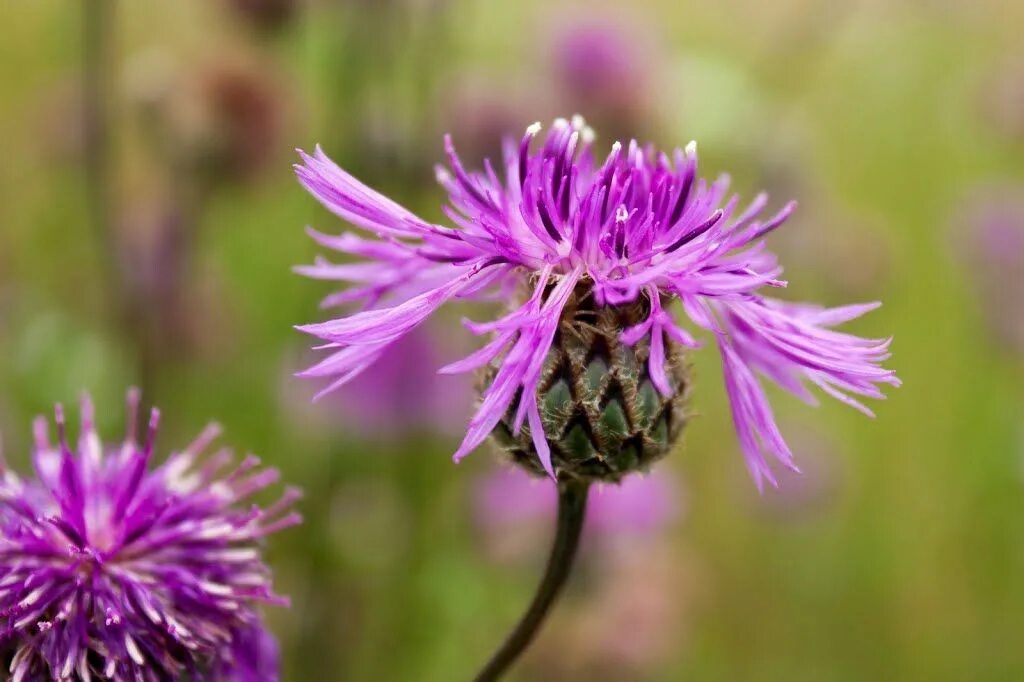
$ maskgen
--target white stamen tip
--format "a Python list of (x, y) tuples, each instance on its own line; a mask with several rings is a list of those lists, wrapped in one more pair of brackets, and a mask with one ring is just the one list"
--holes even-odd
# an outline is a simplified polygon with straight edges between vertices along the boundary
[(579, 114), (574, 114), (571, 119), (572, 127), (575, 129), (579, 130), (585, 127), (586, 124), (584, 118)]
[(541, 122), (537, 121), (526, 128), (526, 134), (530, 136), (535, 136), (542, 128)]
[(564, 118), (558, 118), (554, 120), (553, 125), (554, 128), (563, 128), (569, 125), (569, 122)]
[(596, 136), (594, 130), (589, 126), (584, 126), (581, 131), (581, 139), (583, 143), (588, 145), (592, 143)]
[(622, 148), (622, 143), (617, 140), (613, 143), (612, 147), (612, 151), (618, 153)]
[(685, 147), (685, 151), (686, 155), (691, 157), (695, 155), (697, 150), (697, 143), (695, 140), (691, 140)]

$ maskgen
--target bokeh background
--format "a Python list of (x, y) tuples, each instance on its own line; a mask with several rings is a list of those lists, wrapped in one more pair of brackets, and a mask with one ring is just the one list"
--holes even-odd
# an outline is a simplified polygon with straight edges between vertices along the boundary
[(457, 467), (448, 459), (471, 406), (470, 387), (430, 371), (473, 346), (452, 317), (439, 320), (355, 388), (311, 405), (316, 386), (291, 376), (311, 359), (308, 343), (291, 325), (321, 319), (317, 303), (331, 289), (290, 272), (316, 254), (303, 225), (335, 233), (344, 227), (303, 192), (291, 175), (292, 149), (318, 144), (356, 175), (427, 217), (441, 221), (442, 194), (432, 180), (446, 130), (471, 160), (494, 154), (501, 135), (556, 115), (584, 114), (604, 144), (625, 135), (672, 147), (697, 138), (705, 175), (728, 170), (745, 195), (766, 187), (776, 206), (794, 196), (802, 208), (771, 240), (787, 267), (789, 297), (835, 303), (881, 299), (885, 306), (852, 326), (863, 335), (895, 335), (893, 366), (905, 381), (870, 421), (836, 403), (813, 409), (781, 395), (776, 408), (805, 473), (759, 496), (746, 474), (731, 427), (715, 352), (696, 354), (695, 417), (679, 450), (658, 468), (658, 508), (614, 507), (588, 534), (577, 573), (556, 614), (512, 677), (522, 680), (1024, 680), (1024, 101), (1024, 4), (1014, 0), (816, 1), (479, 2), (436, 0), (182, 0), (166, 2), (0, 2), (0, 344), (0, 425), (9, 461), (26, 466), (30, 417), (92, 390), (108, 438), (121, 436), (124, 387), (137, 384), (164, 410), (163, 450), (184, 445), (209, 418), (224, 423), (230, 443), (261, 455), (306, 491), (303, 526), (275, 537), (268, 550), (280, 591), (293, 595), (293, 608), (266, 613), (283, 645), (285, 680), (468, 680), (519, 614), (543, 565), (551, 518), (538, 488), (494, 478), (495, 457), (482, 449)]

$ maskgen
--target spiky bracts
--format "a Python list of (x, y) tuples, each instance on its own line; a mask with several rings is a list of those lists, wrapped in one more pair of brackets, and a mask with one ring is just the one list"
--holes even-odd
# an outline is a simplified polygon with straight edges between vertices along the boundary
[(244, 500), (277, 481), (277, 470), (259, 468), (259, 461), (250, 455), (231, 467), (232, 453), (223, 449), (206, 458), (201, 455), (219, 433), (218, 426), (207, 427), (193, 443), (155, 467), (152, 463), (159, 414), (154, 408), (144, 442), (136, 441), (135, 428), (138, 394), (129, 392), (127, 436), (120, 445), (105, 447), (95, 430), (91, 400), (84, 396), (81, 406), (81, 430), (76, 448), (69, 443), (62, 408), (56, 407), (57, 442), (51, 442), (45, 418), (35, 422), (34, 478), (22, 479), (4, 464), (0, 491), (0, 630), (12, 680), (166, 680), (171, 679), (276, 680), (277, 671), (264, 664), (276, 658), (272, 641), (262, 627), (258, 604), (287, 604), (271, 591), (271, 573), (260, 556), (263, 537), (301, 521), (290, 508), (300, 494), (290, 488), (270, 507), (244, 506)]
[(796, 208), (792, 202), (768, 219), (758, 218), (768, 202), (763, 193), (741, 210), (737, 196), (727, 197), (728, 177), (708, 183), (698, 177), (695, 143), (670, 155), (636, 144), (614, 144), (603, 163), (594, 158), (592, 131), (578, 118), (557, 120), (539, 148), (532, 145), (541, 125), (530, 126), (519, 144), (506, 143), (502, 176), (487, 162), (482, 172), (467, 171), (446, 138), (450, 170), (438, 169), (438, 179), (449, 195), (448, 215), (456, 228), (428, 223), (345, 173), (318, 149), (295, 168), (300, 181), (327, 208), (370, 235), (309, 233), (320, 245), (364, 261), (337, 265), (323, 260), (298, 270), (309, 276), (355, 284), (323, 301), (326, 307), (361, 301), (365, 309), (300, 329), (323, 340), (328, 357), (302, 375), (333, 378), (328, 391), (368, 369), (387, 347), (452, 299), (503, 300), (525, 284), (533, 292), (497, 321), (466, 324), (473, 333), (492, 337), (480, 350), (441, 371), (458, 372), (493, 366), (490, 381), (455, 458), (463, 458), (504, 422), (517, 440), (528, 431), (539, 466), (553, 477), (556, 471), (552, 445), (563, 433), (547, 433), (539, 388), (567, 306), (581, 286), (592, 295), (595, 306), (626, 306), (642, 299), (649, 301), (646, 318), (617, 331), (623, 345), (643, 344), (637, 354), (646, 360), (648, 378), (664, 399), (675, 400), (670, 358), (680, 347), (695, 348), (701, 345), (677, 322), (681, 314), (714, 336), (721, 354), (732, 412), (747, 464), (758, 485), (775, 481), (768, 459), (796, 469), (792, 454), (780, 435), (756, 371), (809, 401), (808, 383), (867, 412), (854, 396), (881, 398), (880, 384), (899, 385), (894, 373), (880, 366), (888, 356), (889, 339), (867, 340), (830, 329), (873, 308), (875, 304), (831, 309), (784, 303), (761, 295), (763, 287), (785, 287), (779, 266), (763, 240)]
[[(643, 298), (622, 306), (597, 306), (589, 288), (579, 285), (565, 307), (536, 389), (542, 429), (556, 476), (616, 482), (630, 472), (647, 470), (652, 463), (666, 455), (683, 430), (688, 389), (688, 375), (682, 347), (670, 340), (666, 352), (668, 394), (658, 391), (649, 372), (650, 343), (645, 337), (630, 346), (621, 339), (621, 331), (642, 322), (649, 314), (650, 302)], [(529, 426), (515, 431), (515, 415), (523, 397), (518, 395), (491, 434), (516, 463), (541, 476), (545, 472)], [(484, 374), (487, 384), (500, 368), (492, 364)]]

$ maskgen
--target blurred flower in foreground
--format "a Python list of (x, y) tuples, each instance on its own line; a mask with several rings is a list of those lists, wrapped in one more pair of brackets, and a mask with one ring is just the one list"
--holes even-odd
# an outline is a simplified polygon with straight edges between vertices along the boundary
[(276, 682), (280, 665), (280, 655), (278, 643), (271, 633), (259, 625), (255, 625), (246, 629), (239, 630), (234, 633), (230, 655), (222, 657), (218, 662), (216, 676), (212, 679), (230, 682)]
[(93, 407), (87, 396), (81, 402), (81, 431), (76, 449), (69, 444), (62, 407), (56, 406), (57, 443), (51, 443), (45, 418), (36, 419), (33, 460), (37, 478), (23, 480), (4, 465), (0, 485), (0, 621), (13, 680), (105, 678), (119, 680), (202, 679), (276, 680), (274, 645), (260, 623), (258, 603), (288, 604), (271, 591), (269, 569), (262, 561), (259, 546), (265, 536), (301, 521), (297, 513), (288, 510), (299, 496), (292, 488), (266, 509), (239, 503), (278, 480), (277, 470), (260, 468), (252, 455), (230, 470), (231, 452), (222, 449), (200, 463), (198, 458), (220, 431), (209, 425), (192, 444), (155, 468), (150, 468), (160, 413), (153, 410), (144, 444), (135, 440), (138, 392), (129, 393), (127, 434), (122, 444), (104, 447), (95, 429)]
[(756, 371), (810, 403), (814, 401), (806, 382), (870, 415), (870, 411), (850, 394), (882, 399), (879, 384), (899, 385), (894, 373), (879, 366), (888, 356), (889, 340), (864, 339), (830, 329), (877, 307), (878, 303), (829, 309), (762, 297), (762, 287), (782, 287), (781, 269), (763, 241), (796, 208), (792, 202), (768, 219), (757, 219), (768, 200), (763, 193), (741, 210), (735, 195), (725, 201), (729, 179), (698, 180), (695, 143), (669, 156), (631, 142), (627, 148), (616, 142), (603, 164), (592, 155), (593, 132), (578, 118), (557, 120), (539, 149), (530, 150), (541, 125), (530, 126), (520, 144), (506, 144), (503, 179), (488, 164), (484, 172), (466, 172), (449, 139), (445, 139), (451, 170), (438, 169), (438, 178), (452, 202), (446, 213), (459, 229), (428, 223), (351, 177), (318, 149), (296, 168), (299, 180), (324, 206), (372, 235), (308, 233), (322, 246), (366, 260), (338, 265), (322, 259), (298, 271), (315, 278), (356, 283), (326, 300), (328, 306), (363, 301), (369, 309), (298, 329), (322, 339), (329, 356), (301, 375), (334, 379), (323, 393), (336, 389), (370, 367), (386, 350), (448, 301), (456, 298), (506, 301), (508, 314), (492, 322), (466, 324), (473, 333), (493, 336), (483, 348), (441, 370), (453, 373), (480, 370), (487, 387), (455, 460), (463, 458), (493, 434), (526, 469), (577, 481), (616, 481), (629, 472), (644, 469), (669, 451), (685, 425), (688, 379), (684, 351), (701, 346), (667, 308), (677, 299), (690, 322), (714, 334), (722, 358), (726, 386), (739, 439), (755, 483), (776, 482), (766, 456), (795, 469), (792, 453), (779, 432)]
[(551, 49), (555, 90), (570, 105), (582, 112), (601, 129), (619, 135), (635, 129), (649, 118), (651, 106), (650, 85), (651, 65), (640, 47), (651, 42), (639, 37), (640, 31), (633, 29), (627, 22), (606, 18), (593, 17), (588, 19), (568, 21), (554, 37)]
[(956, 215), (954, 227), (954, 251), (967, 267), (990, 328), (998, 340), (1016, 352), (1024, 353), (1024, 197), (1019, 186), (988, 187), (978, 190), (967, 199)]

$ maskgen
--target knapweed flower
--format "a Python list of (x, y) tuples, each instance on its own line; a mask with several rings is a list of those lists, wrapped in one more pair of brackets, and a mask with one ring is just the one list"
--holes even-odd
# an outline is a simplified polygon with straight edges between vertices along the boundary
[(286, 604), (287, 600), (271, 592), (270, 571), (262, 561), (259, 546), (266, 535), (299, 522), (299, 516), (289, 509), (299, 494), (290, 488), (270, 507), (244, 506), (242, 501), (278, 480), (277, 470), (259, 468), (259, 461), (250, 455), (232, 468), (230, 451), (222, 450), (202, 460), (201, 455), (220, 430), (208, 426), (192, 444), (151, 468), (159, 414), (153, 409), (144, 443), (136, 440), (135, 428), (138, 393), (129, 393), (127, 434), (121, 445), (103, 446), (95, 429), (92, 404), (86, 396), (81, 403), (81, 431), (76, 448), (69, 445), (62, 408), (56, 407), (57, 441), (51, 442), (45, 418), (34, 424), (33, 478), (22, 479), (4, 465), (0, 482), (0, 634), (13, 680), (159, 680), (176, 679), (277, 680), (276, 649), (260, 622), (259, 603)]
[(793, 212), (793, 202), (768, 218), (759, 218), (768, 200), (763, 193), (742, 209), (736, 196), (727, 198), (728, 177), (710, 183), (698, 178), (695, 143), (670, 155), (636, 144), (614, 144), (603, 162), (595, 156), (592, 131), (578, 118), (557, 120), (541, 145), (533, 145), (541, 125), (530, 126), (519, 144), (506, 143), (503, 166), (472, 173), (464, 168), (449, 137), (445, 142), (450, 168), (436, 172), (451, 201), (445, 211), (455, 227), (429, 223), (363, 184), (334, 164), (319, 148), (296, 167), (299, 180), (327, 208), (367, 233), (333, 236), (310, 230), (310, 235), (325, 248), (363, 258), (365, 262), (334, 264), (323, 259), (298, 271), (309, 276), (356, 284), (325, 299), (327, 307), (361, 301), (365, 309), (299, 329), (323, 340), (327, 357), (302, 374), (333, 379), (325, 391), (335, 389), (370, 367), (388, 348), (450, 300), (503, 300), (509, 311), (494, 321), (465, 323), (473, 333), (492, 337), (480, 350), (440, 370), (446, 372), (480, 371), (484, 384), (481, 403), (454, 458), (459, 461), (493, 433), (522, 465), (551, 475), (586, 480), (616, 480), (666, 454), (685, 422), (688, 380), (684, 353), (700, 344), (680, 322), (680, 313), (713, 335), (723, 361), (725, 382), (740, 443), (755, 482), (776, 481), (767, 458), (796, 469), (794, 458), (778, 429), (758, 374), (811, 402), (809, 384), (869, 414), (856, 396), (882, 398), (879, 384), (899, 384), (893, 372), (879, 366), (888, 356), (889, 341), (864, 339), (831, 329), (878, 306), (870, 304), (831, 308), (785, 302), (762, 295), (762, 289), (782, 287), (781, 270), (763, 239)]

